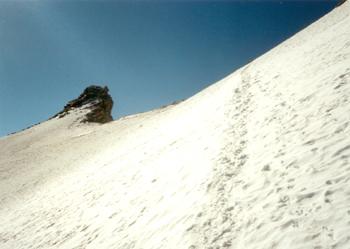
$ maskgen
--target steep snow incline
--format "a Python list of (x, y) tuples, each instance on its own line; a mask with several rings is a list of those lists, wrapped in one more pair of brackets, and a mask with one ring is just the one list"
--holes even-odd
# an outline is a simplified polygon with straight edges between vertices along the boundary
[(50, 120), (24, 131), (0, 139), (1, 152), (0, 157), (0, 248), (144, 248), (184, 248), (189, 249), (246, 248), (341, 248), (348, 249), (350, 245), (350, 166), (348, 161), (350, 150), (350, 2), (347, 2), (306, 29), (241, 69), (186, 101), (146, 113), (132, 115), (104, 125), (79, 123), (82, 113), (78, 110), (63, 118)]
[(185, 230), (191, 225), (196, 211), (205, 200), (205, 183), (211, 168), (211, 160), (216, 157), (222, 131), (224, 104), (228, 96), (230, 85), (224, 80), (188, 100), (179, 104), (158, 109), (152, 112), (129, 116), (104, 125), (78, 123), (84, 114), (77, 110), (61, 119), (49, 120), (39, 125), (0, 140), (3, 151), (1, 155), (1, 193), (0, 220), (1, 224), (0, 237), (1, 248), (18, 248), (57, 247), (72, 248), (80, 246), (94, 248), (167, 248), (172, 245), (183, 247), (191, 242), (191, 233)]
[(223, 141), (220, 156), (214, 165), (214, 175), (210, 188), (211, 197), (209, 202), (205, 204), (201, 216), (195, 224), (195, 231), (202, 237), (198, 242), (199, 249), (204, 244), (211, 248), (350, 248), (350, 173), (349, 156), (350, 132), (349, 128), (350, 116), (350, 3), (348, 2), (314, 24), (234, 74), (241, 74), (241, 84), (232, 89), (232, 99), (226, 103), (226, 128), (222, 137)]

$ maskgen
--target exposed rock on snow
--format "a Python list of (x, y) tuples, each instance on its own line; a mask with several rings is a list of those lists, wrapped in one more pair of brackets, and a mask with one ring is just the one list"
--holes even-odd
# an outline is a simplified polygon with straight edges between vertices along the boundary
[(350, 249), (350, 1), (347, 2), (267, 53), (222, 80), (183, 102), (149, 112), (136, 114), (102, 125), (92, 123), (81, 125), (74, 121), (79, 114), (83, 115), (88, 110), (78, 110), (85, 100), (70, 104), (66, 109), (72, 113), (64, 118), (51, 119), (36, 126), (0, 139), (0, 248), (65, 248), (164, 249)]
[(55, 117), (61, 118), (67, 115), (72, 110), (78, 108), (86, 108), (92, 110), (87, 113), (85, 117), (81, 122), (87, 122), (106, 123), (114, 120), (111, 115), (111, 111), (114, 103), (111, 97), (108, 93), (109, 90), (107, 86), (103, 87), (96, 86), (92, 85), (92, 86), (86, 88), (82, 94), (78, 98), (68, 102), (62, 111), (54, 116)]
[(347, 0), (342, 0), (335, 6), (338, 7), (345, 3)]

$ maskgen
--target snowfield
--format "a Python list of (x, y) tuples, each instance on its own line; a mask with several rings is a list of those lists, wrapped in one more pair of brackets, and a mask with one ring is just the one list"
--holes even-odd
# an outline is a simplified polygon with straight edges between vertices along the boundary
[(149, 112), (131, 115), (106, 124), (83, 124), (79, 121), (87, 110), (77, 109), (62, 119), (51, 119), (28, 129), (0, 139), (0, 248), (56, 248), (183, 249), (267, 249), (272, 248), (350, 249), (350, 2), (348, 1), (319, 20), (272, 50), (186, 101)]

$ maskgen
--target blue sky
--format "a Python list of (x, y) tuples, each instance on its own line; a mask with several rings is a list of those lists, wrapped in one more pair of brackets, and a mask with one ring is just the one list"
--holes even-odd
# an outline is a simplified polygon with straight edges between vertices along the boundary
[(126, 115), (152, 110), (192, 96), (268, 51), (332, 10), (339, 1), (205, 1), (139, 0), (119, 1), (49, 0), (8, 1), (0, 0), (0, 137), (19, 131), (35, 124), (46, 120), (62, 110), (67, 102), (78, 97), (89, 85), (108, 86), (114, 102), (112, 116), (116, 119)]

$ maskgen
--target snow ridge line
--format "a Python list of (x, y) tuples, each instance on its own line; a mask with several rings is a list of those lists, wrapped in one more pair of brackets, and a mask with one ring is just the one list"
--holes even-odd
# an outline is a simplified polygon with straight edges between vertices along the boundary
[[(248, 134), (247, 126), (250, 116), (253, 110), (252, 95), (250, 91), (251, 82), (250, 77), (245, 71), (249, 68), (249, 64), (241, 73), (241, 80), (233, 90), (231, 96), (225, 104), (224, 116), (226, 128), (223, 129), (221, 148), (215, 159), (213, 159), (212, 177), (211, 181), (207, 186), (207, 192), (210, 197), (210, 201), (203, 206), (203, 211), (198, 214), (197, 219), (197, 224), (192, 231), (199, 235), (200, 245), (205, 245), (204, 249), (213, 249), (228, 248), (239, 243), (239, 238), (242, 234), (242, 226), (244, 217), (239, 216), (240, 211), (243, 207), (239, 206), (235, 199), (234, 190), (237, 186), (245, 183), (238, 181), (238, 176), (243, 167), (249, 162), (249, 155), (247, 150)], [(189, 249), (201, 248), (193, 245)]]

